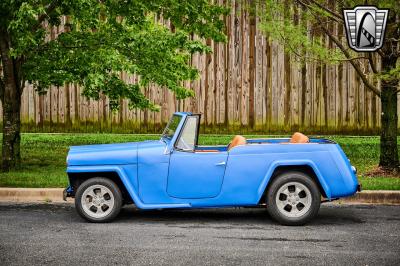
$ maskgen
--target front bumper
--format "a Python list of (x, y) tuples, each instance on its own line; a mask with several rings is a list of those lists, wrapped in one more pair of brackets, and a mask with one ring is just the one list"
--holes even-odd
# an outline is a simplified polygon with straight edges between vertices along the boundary
[(357, 170), (355, 166), (351, 166), (351, 169), (355, 176), (356, 174), (357, 176)]
[(67, 199), (67, 197), (74, 197), (74, 191), (72, 186), (69, 186), (63, 190), (63, 200), (66, 201)]
[[(357, 170), (355, 166), (351, 165), (351, 169), (354, 175), (357, 177)], [(355, 191), (360, 192), (361, 192), (362, 188), (362, 185), (360, 184), (357, 185), (357, 190)]]

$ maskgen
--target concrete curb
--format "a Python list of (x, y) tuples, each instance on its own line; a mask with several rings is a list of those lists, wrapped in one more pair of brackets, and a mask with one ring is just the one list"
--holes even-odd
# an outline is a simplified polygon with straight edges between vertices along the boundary
[(380, 204), (400, 204), (400, 191), (380, 190), (366, 190), (349, 197), (340, 199), (339, 202), (344, 203), (359, 203)]
[(63, 188), (8, 188), (0, 187), (0, 202), (63, 202)]
[[(0, 187), (0, 202), (63, 202), (63, 188), (8, 188)], [(359, 193), (351, 197), (343, 198), (338, 201), (339, 203), (352, 204), (400, 204), (400, 191), (392, 191), (380, 190), (374, 191), (370, 190), (366, 190)], [(70, 197), (67, 202), (74, 202)]]

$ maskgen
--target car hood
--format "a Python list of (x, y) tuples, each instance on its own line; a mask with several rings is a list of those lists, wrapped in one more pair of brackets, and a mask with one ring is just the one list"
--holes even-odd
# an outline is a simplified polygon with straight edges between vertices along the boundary
[(67, 161), (67, 166), (90, 165), (110, 165), (133, 164), (137, 163), (138, 146), (141, 149), (152, 148), (156, 146), (166, 145), (164, 143), (158, 140), (153, 140), (151, 141), (134, 142), (126, 143), (107, 144), (93, 145), (71, 146), (68, 154)]

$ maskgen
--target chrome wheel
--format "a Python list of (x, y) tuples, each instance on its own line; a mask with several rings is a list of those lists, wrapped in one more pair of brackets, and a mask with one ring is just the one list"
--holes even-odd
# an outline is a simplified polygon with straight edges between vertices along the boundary
[(295, 218), (300, 217), (309, 211), (311, 207), (312, 203), (312, 198), (310, 190), (304, 185), (298, 182), (290, 182), (281, 186), (278, 190), (276, 196), (276, 200), (277, 210), (283, 215), (287, 217)]
[(114, 207), (115, 199), (113, 194), (110, 189), (105, 186), (101, 185), (92, 185), (85, 189), (82, 195), (81, 200), (81, 205), (84, 212), (91, 217), (96, 218), (103, 218), (110, 214)]

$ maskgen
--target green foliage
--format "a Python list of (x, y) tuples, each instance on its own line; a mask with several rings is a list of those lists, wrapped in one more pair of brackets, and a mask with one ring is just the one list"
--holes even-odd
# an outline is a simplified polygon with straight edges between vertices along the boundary
[(400, 60), (397, 60), (397, 62), (396, 67), (385, 72), (378, 73), (376, 76), (381, 79), (388, 81), (393, 81), (400, 80)]
[[(23, 165), (20, 169), (0, 174), (0, 186), (21, 187), (65, 187), (67, 184), (67, 178), (65, 172), (65, 161), (69, 146), (74, 145), (81, 145), (107, 143), (141, 141), (152, 139), (159, 139), (160, 135), (117, 134), (48, 134), (44, 133), (36, 134), (24, 133), (22, 136), (21, 148)], [(387, 177), (364, 177), (363, 174), (377, 166), (379, 159), (379, 137), (363, 137), (327, 136), (339, 143), (351, 161), (352, 164), (356, 166), (359, 172), (359, 179), (362, 184), (364, 189), (387, 189), (400, 190), (400, 179)], [(200, 135), (200, 145), (227, 145), (232, 139), (232, 135), (203, 135)], [(249, 138), (272, 137), (269, 136), (251, 135), (253, 136), (245, 136)]]
[[(314, 0), (299, 1), (289, 0), (284, 1), (268, 0), (259, 0), (257, 5), (253, 5), (252, 9), (261, 19), (261, 30), (265, 33), (273, 40), (275, 40), (284, 45), (285, 50), (291, 54), (298, 60), (302, 62), (309, 61), (314, 61), (333, 64), (350, 59), (345, 57), (343, 51), (335, 45), (330, 46), (326, 44), (329, 36), (322, 29), (322, 25), (329, 29), (334, 36), (341, 42), (353, 60), (360, 57), (360, 61), (366, 59), (363, 54), (357, 53), (348, 47), (345, 38), (343, 28), (343, 35), (339, 36), (337, 32), (333, 31), (333, 25), (336, 24), (341, 28), (343, 24), (342, 13), (342, 8), (352, 8), (358, 5), (374, 5), (380, 8), (390, 8), (389, 16), (394, 17), (400, 13), (400, 2), (395, 0), (375, 1), (344, 1), (346, 2), (338, 1)], [(399, 78), (400, 67), (398, 63), (397, 68), (387, 72), (380, 73), (376, 78), (387, 79)], [(388, 23), (386, 39), (390, 38), (390, 34), (394, 32), (389, 30), (391, 27), (397, 29), (400, 27), (400, 23)]]
[[(191, 37), (193, 33), (202, 38), (209, 38), (219, 41), (225, 41), (223, 17), (229, 11), (225, 8), (211, 3), (206, 0), (189, 0), (185, 1), (173, 0), (130, 0), (126, 1), (114, 0), (99, 1), (95, 0), (2, 0), (0, 4), (0, 29), (4, 37), (10, 40), (10, 53), (14, 59), (22, 62), (22, 79), (32, 84), (41, 92), (45, 92), (51, 85), (60, 86), (66, 83), (74, 83), (83, 86), (83, 95), (97, 100), (101, 94), (109, 96), (111, 109), (118, 109), (121, 98), (127, 98), (131, 108), (142, 108), (159, 109), (143, 95), (143, 88), (153, 83), (173, 91), (179, 99), (193, 96), (193, 91), (183, 86), (183, 81), (197, 79), (198, 71), (190, 65), (191, 54), (196, 53), (212, 52), (201, 39), (194, 41)], [(63, 18), (67, 18), (65, 25), (66, 30), (54, 39), (49, 39), (49, 28), (60, 26)], [(139, 81), (132, 84), (124, 82), (121, 77), (123, 73), (137, 76)], [(173, 25), (174, 31), (157, 21), (161, 17)]]
[(262, 0), (256, 7), (251, 9), (261, 18), (261, 23), (260, 27), (263, 32), (273, 40), (275, 40), (284, 45), (285, 50), (295, 56), (295, 58), (302, 62), (309, 61), (319, 61), (329, 63), (335, 63), (345, 58), (342, 52), (335, 48), (331, 49), (326, 46), (324, 42), (326, 38), (321, 33), (321, 29), (318, 28), (319, 21), (317, 21), (313, 13), (316, 13), (325, 17), (330, 17), (330, 14), (314, 5), (310, 5), (312, 10), (305, 9), (295, 3), (297, 1), (286, 1)]

